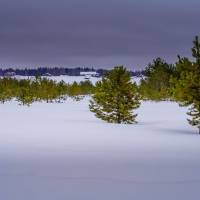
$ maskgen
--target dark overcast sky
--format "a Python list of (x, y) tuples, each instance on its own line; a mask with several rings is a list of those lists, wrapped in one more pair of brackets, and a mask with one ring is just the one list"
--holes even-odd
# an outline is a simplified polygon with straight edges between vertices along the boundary
[(173, 63), (178, 53), (186, 56), (190, 55), (190, 49), (192, 44), (192, 40), (195, 35), (200, 35), (200, 0), (0, 0), (0, 66), (5, 67), (15, 67), (62, 66), (69, 67), (76, 66), (111, 67), (118, 64), (123, 64), (129, 68), (142, 68), (154, 58), (160, 56)]

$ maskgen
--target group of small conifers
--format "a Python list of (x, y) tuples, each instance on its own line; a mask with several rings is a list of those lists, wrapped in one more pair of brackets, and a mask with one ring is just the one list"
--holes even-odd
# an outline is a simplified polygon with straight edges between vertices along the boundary
[(21, 79), (21, 80), (13, 78), (4, 78), (0, 79), (0, 101), (3, 103), (10, 100), (15, 99), (19, 102), (20, 105), (31, 105), (33, 102), (38, 101), (46, 101), (47, 103), (54, 102), (61, 102), (67, 98), (67, 97), (71, 97), (77, 100), (81, 99), (84, 95), (93, 93), (94, 89), (94, 87), (90, 81), (82, 81), (79, 83), (75, 82), (72, 84), (68, 84), (63, 81), (59, 82), (54, 81), (47, 78), (36, 77), (33, 79)]
[(12, 99), (16, 99), (22, 105), (31, 105), (34, 101), (61, 102), (69, 97), (79, 100), (86, 95), (91, 95), (91, 99), (89, 105), (90, 111), (94, 112), (96, 117), (111, 123), (135, 123), (137, 114), (133, 111), (140, 106), (141, 100), (164, 101), (162, 100), (174, 101), (178, 102), (181, 106), (188, 106), (189, 110), (187, 114), (191, 117), (188, 121), (192, 126), (196, 126), (199, 130), (200, 135), (200, 45), (198, 37), (196, 36), (193, 42), (192, 52), (193, 60), (183, 57), (178, 56), (177, 62), (174, 64), (169, 64), (161, 58), (156, 59), (146, 67), (144, 74), (139, 84), (136, 84), (132, 79), (128, 70), (122, 66), (117, 66), (108, 72), (94, 85), (89, 81), (83, 81), (79, 83), (75, 82), (71, 84), (68, 84), (62, 81), (58, 82), (45, 78), (37, 77), (34, 79), (19, 80), (11, 78), (0, 78), (0, 101), (3, 103)]

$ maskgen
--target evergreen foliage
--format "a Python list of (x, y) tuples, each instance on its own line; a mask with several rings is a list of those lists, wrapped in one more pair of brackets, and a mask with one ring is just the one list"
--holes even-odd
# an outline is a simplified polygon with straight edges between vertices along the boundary
[(139, 101), (139, 97), (136, 84), (132, 83), (130, 73), (122, 66), (117, 66), (112, 70), (107, 73), (102, 79), (102, 80), (97, 82), (94, 93), (92, 96), (89, 107), (91, 111), (95, 113), (96, 117), (108, 122), (113, 123), (131, 123), (136, 122), (135, 119), (138, 114), (133, 114), (133, 110), (139, 107), (140, 103)]
[(200, 133), (200, 45), (198, 37), (196, 36), (193, 42), (192, 55), (194, 57), (194, 61), (191, 61), (187, 58), (181, 58), (179, 55), (178, 59), (179, 59), (176, 65), (176, 71), (174, 75), (171, 79), (171, 86), (173, 94), (175, 100), (179, 101), (181, 105), (190, 107), (188, 112), (187, 114), (192, 118), (188, 119), (188, 121), (192, 126), (196, 126), (199, 130), (199, 135)]
[(155, 100), (160, 100), (169, 99), (170, 97), (170, 90), (169, 92), (170, 80), (171, 74), (174, 73), (174, 66), (167, 63), (163, 59), (159, 58), (153, 60), (153, 62), (149, 64), (146, 68), (144, 73), (144, 77), (141, 81), (140, 86), (140, 92), (144, 99)]
[(90, 81), (83, 81), (79, 83), (74, 82), (73, 84), (67, 84), (63, 81), (62, 81), (58, 83), (55, 81), (45, 78), (37, 77), (33, 80), (27, 79), (19, 80), (12, 78), (1, 78), (0, 81), (0, 102), (2, 102), (3, 103), (12, 99), (16, 99), (19, 103), (21, 105), (28, 105), (28, 106), (35, 101), (39, 101), (54, 102), (54, 101), (59, 102), (66, 99), (67, 96), (74, 98), (79, 100), (80, 99), (84, 96), (92, 93), (94, 88), (94, 87)]

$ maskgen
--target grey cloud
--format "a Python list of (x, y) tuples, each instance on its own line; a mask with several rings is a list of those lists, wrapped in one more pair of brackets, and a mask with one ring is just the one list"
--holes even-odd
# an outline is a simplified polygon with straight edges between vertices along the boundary
[(57, 66), (82, 66), (106, 67), (118, 64), (124, 64), (130, 68), (135, 67), (142, 67), (152, 59), (158, 56), (162, 56), (170, 62), (174, 62), (177, 54), (190, 55), (191, 41), (195, 35), (200, 33), (199, 21), (200, 17), (200, 13), (198, 9), (200, 6), (200, 1), (194, 0), (189, 1), (173, 0), (151, 0), (91, 0), (31, 0), (27, 1), (23, 0), (0, 0), (0, 64), (4, 67), (9, 66), (28, 66), (32, 67), (40, 65)]

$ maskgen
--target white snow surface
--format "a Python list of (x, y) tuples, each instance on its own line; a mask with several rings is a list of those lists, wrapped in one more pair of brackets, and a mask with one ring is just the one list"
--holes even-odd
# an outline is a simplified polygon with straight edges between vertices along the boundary
[(174, 102), (143, 102), (138, 110), (138, 124), (126, 125), (109, 124), (98, 119), (89, 111), (88, 106), (89, 96), (83, 100), (78, 102), (69, 99), (63, 103), (35, 103), (29, 107), (20, 106), (14, 101), (0, 104), (0, 199), (5, 200), (194, 200), (198, 199), (200, 195), (200, 138), (196, 129), (188, 125), (186, 119), (186, 108), (180, 107)]
[[(42, 76), (42, 78), (46, 78), (48, 79), (55, 80), (57, 82), (64, 81), (64, 82), (72, 84), (75, 81), (79, 83), (81, 81), (86, 81), (85, 77), (83, 76), (73, 76), (61, 75), (59, 76)], [(33, 76), (21, 76), (17, 75), (12, 78), (21, 79), (35, 79), (35, 77)], [(97, 81), (101, 80), (101, 77), (90, 77), (89, 81), (90, 80), (94, 85)], [(132, 77), (132, 80), (138, 84), (141, 78), (136, 77)]]
[[(74, 82), (75, 81), (79, 83), (81, 81), (85, 81), (87, 80), (83, 77), (85, 76), (73, 76), (61, 75), (59, 76), (42, 76), (42, 78), (45, 78), (53, 80), (57, 82), (63, 81), (67, 83), (71, 83), (70, 84)], [(33, 76), (21, 76), (17, 75), (12, 78), (21, 79), (35, 79), (35, 77)], [(90, 80), (94, 85), (98, 80), (101, 80), (101, 78), (94, 77), (90, 77), (89, 81)]]

